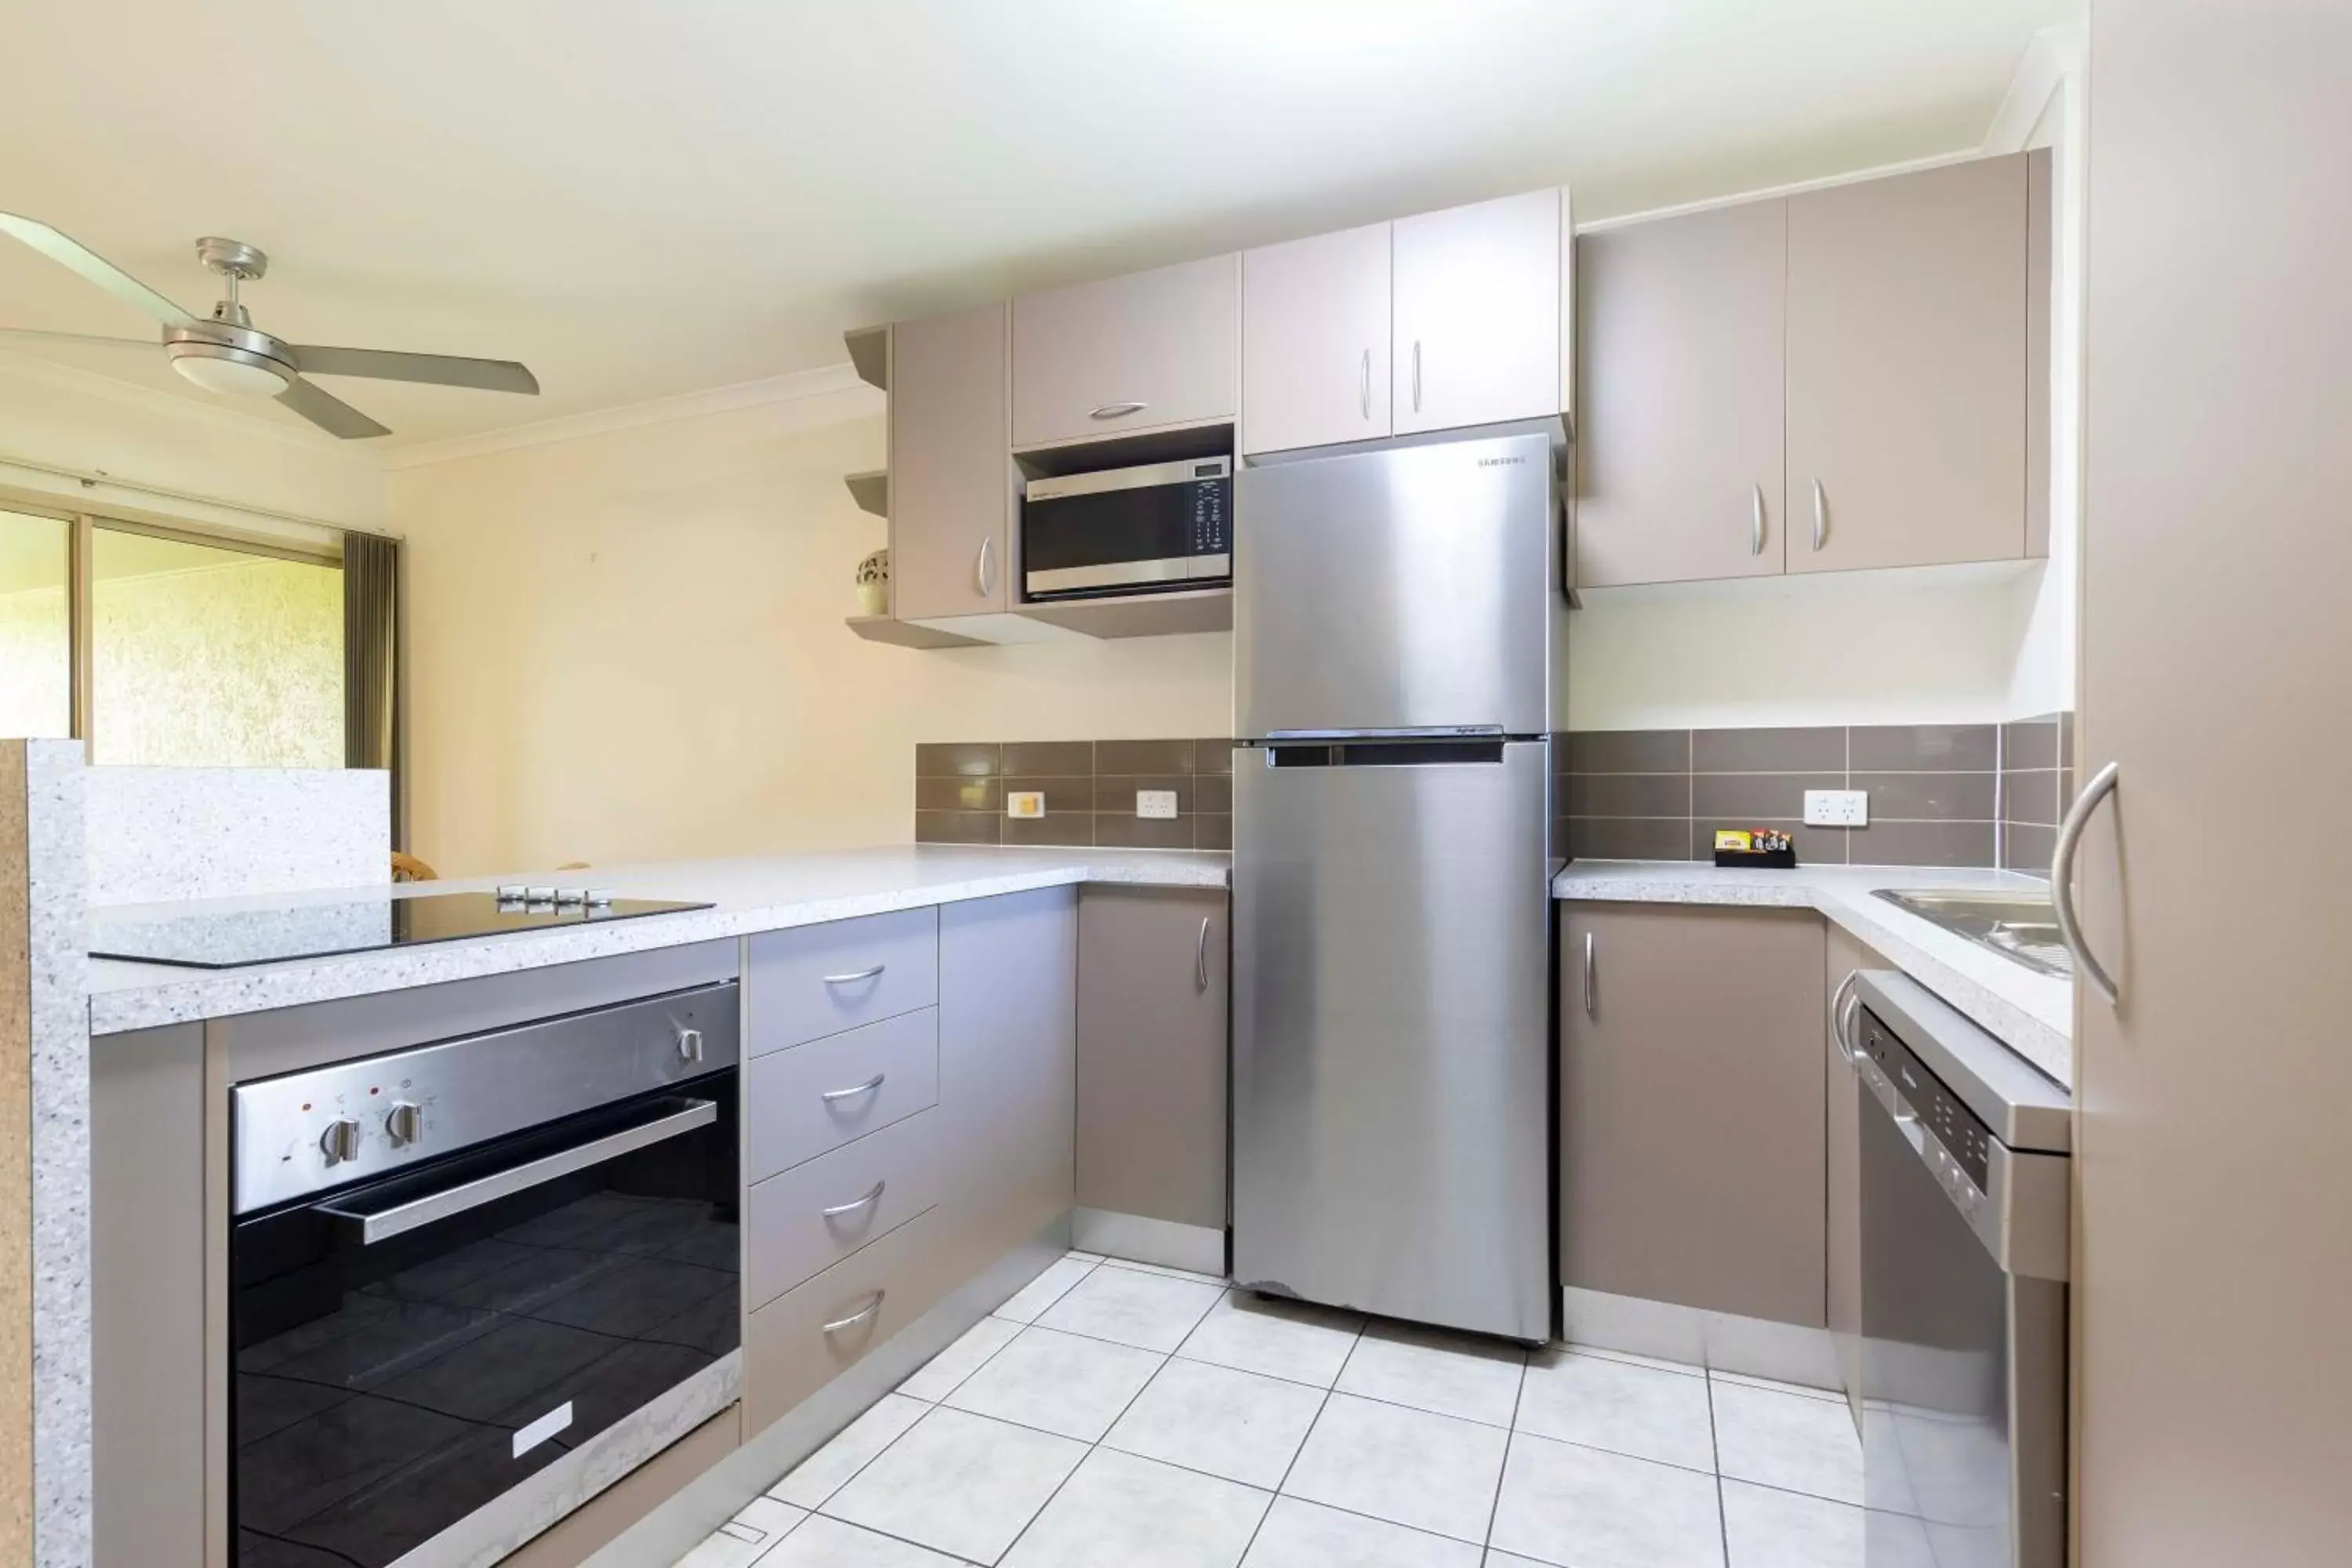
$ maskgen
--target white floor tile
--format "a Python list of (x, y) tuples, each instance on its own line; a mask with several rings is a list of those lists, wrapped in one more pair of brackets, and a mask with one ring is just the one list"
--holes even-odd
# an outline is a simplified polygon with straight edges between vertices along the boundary
[(1502, 1551), (1576, 1568), (1723, 1568), (1722, 1536), (1715, 1478), (1677, 1468), (1522, 1435), (1513, 1436), (1490, 1539)]
[(1509, 1434), (1481, 1423), (1334, 1393), (1326, 1404), (1281, 1490), (1289, 1495), (1473, 1542), (1484, 1541)]
[(1069, 1258), (1091, 1264), (1105, 1261), (1105, 1255), (1098, 1253), (1072, 1248), (1064, 1255)]
[(1244, 1568), (1480, 1568), (1481, 1551), (1475, 1545), (1332, 1509), (1287, 1496), (1276, 1499), (1244, 1561)]
[(928, 1403), (938, 1403), (1021, 1331), (1021, 1324), (1007, 1318), (985, 1317), (904, 1382), (897, 1392)]
[(1707, 1386), (1704, 1380), (1622, 1362), (1549, 1349), (1529, 1357), (1516, 1423), (1519, 1431), (1712, 1473), (1716, 1466)]
[(916, 1400), (887, 1394), (770, 1489), (767, 1496), (802, 1509), (815, 1510), (922, 1416), (928, 1406)]
[(1158, 1373), (1103, 1440), (1107, 1447), (1270, 1489), (1279, 1486), (1322, 1405), (1324, 1394), (1313, 1388), (1255, 1373), (1195, 1362), (1171, 1359)]
[(1093, 1270), (1036, 1320), (1045, 1326), (1165, 1353), (1174, 1352), (1221, 1297), (1221, 1288), (1195, 1280), (1147, 1273), (1107, 1264)]
[(756, 1499), (680, 1559), (674, 1568), (747, 1568), (808, 1517), (803, 1510), (764, 1496)]
[(1864, 1502), (1862, 1447), (1846, 1405), (1729, 1383), (1717, 1383), (1713, 1389), (1718, 1461), (1722, 1475), (1860, 1506)]
[(820, 1515), (808, 1519), (768, 1555), (758, 1560), (757, 1568), (961, 1568), (959, 1560)]
[(1234, 1290), (1215, 1304), (1179, 1349), (1180, 1356), (1328, 1388), (1336, 1381), (1364, 1323), (1360, 1315)]
[(1339, 1391), (1507, 1427), (1512, 1423), (1527, 1352), (1492, 1341), (1394, 1323), (1377, 1323), (1365, 1330), (1336, 1383)]
[(994, 1315), (1019, 1323), (1030, 1323), (1093, 1271), (1097, 1265), (1074, 1256), (1066, 1256), (1048, 1267), (1021, 1290), (995, 1310)]
[(947, 1396), (945, 1405), (1037, 1428), (1090, 1443), (1099, 1440), (1159, 1369), (1165, 1358), (1153, 1352), (1031, 1325)]
[(982, 1563), (994, 1563), (1087, 1455), (1079, 1442), (944, 1407), (936, 1407), (824, 1505), (824, 1514)]
[(1107, 1256), (1103, 1260), (1112, 1267), (1213, 1285), (1223, 1289), (1230, 1282), (1223, 1276), (1145, 1261)]
[(1571, 1352), (1699, 1378), (1707, 1377), (1707, 1369), (1702, 1365), (1609, 1348), (1570, 1342), (1564, 1348)]
[(1088, 1457), (1003, 1559), (1003, 1568), (1236, 1568), (1271, 1498), (1264, 1491), (1124, 1454), (1098, 1448)]
[(1728, 1545), (1729, 1568), (1864, 1568), (1864, 1513), (1857, 1507), (1727, 1479), (1722, 1488), (1725, 1531)]
[(1507, 1553), (1490, 1550), (1486, 1553), (1482, 1568), (1553, 1568), (1553, 1566)]
[(1780, 1381), (1711, 1368), (1709, 1374), (1716, 1382), (1788, 1394), (1845, 1404), (1845, 1394), (1838, 1390)]

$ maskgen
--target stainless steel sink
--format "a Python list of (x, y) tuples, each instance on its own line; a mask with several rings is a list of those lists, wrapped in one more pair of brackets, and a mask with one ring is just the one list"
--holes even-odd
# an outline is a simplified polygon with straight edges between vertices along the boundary
[(1877, 897), (2037, 973), (2071, 979), (2073, 961), (2061, 938), (2048, 893), (1875, 889)]

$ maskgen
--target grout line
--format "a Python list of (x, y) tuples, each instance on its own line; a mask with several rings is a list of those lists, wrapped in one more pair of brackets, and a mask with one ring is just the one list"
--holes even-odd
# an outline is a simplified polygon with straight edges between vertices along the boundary
[(1714, 1397), (1715, 1382), (1711, 1368), (1706, 1382), (1710, 1447), (1717, 1500), (1719, 1542), (1724, 1563), (1729, 1568), (1731, 1556), (1728, 1540), (1727, 1511), (1726, 1507), (1721, 1464), (1719, 1436), (1717, 1430)]
[(1515, 1392), (1502, 1466), (1498, 1471), (1494, 1493), (1490, 1500), (1487, 1523), (1480, 1543), (1486, 1552), (1493, 1550), (1493, 1534), (1499, 1510), (1500, 1494), (1507, 1477), (1508, 1462), (1519, 1434), (1518, 1419), (1528, 1373), (1529, 1352), (1522, 1351), (1520, 1374)]
[[(1160, 1363), (1120, 1408), (1103, 1430), (1103, 1435), (1087, 1445), (1087, 1452), (1056, 1486), (1043, 1504), (1035, 1510), (1013, 1541), (994, 1561), (1001, 1562), (1019, 1546), (1020, 1542), (1049, 1510), (1071, 1479), (1096, 1453), (1100, 1450), (1110, 1433), (1157, 1378), (1173, 1358), (1172, 1353), (1161, 1354)], [(1114, 1454), (1122, 1451), (1114, 1449)], [(1268, 1509), (1272, 1502), (1269, 1498)], [(1131, 1456), (1139, 1458), (1142, 1456)]]

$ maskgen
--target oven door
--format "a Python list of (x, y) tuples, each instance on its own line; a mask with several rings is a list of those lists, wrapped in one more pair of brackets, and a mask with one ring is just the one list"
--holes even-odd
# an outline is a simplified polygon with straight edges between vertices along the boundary
[(233, 1562), (243, 1564), (387, 1565), (643, 1405), (736, 1349), (740, 1336), (737, 1074), (732, 1068), (240, 1221), (231, 1234)]

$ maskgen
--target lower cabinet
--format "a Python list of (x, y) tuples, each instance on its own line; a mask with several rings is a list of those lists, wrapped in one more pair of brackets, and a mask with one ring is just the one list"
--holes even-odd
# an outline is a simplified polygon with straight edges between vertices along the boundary
[(941, 1239), (939, 1209), (917, 1217), (747, 1316), (744, 1332), (744, 1404), (746, 1431), (757, 1433), (926, 1312), (957, 1282)]
[(1827, 962), (1823, 922), (1811, 911), (1570, 903), (1560, 912), (1560, 1277), (1569, 1287), (1814, 1328), (1826, 1323), (1823, 1036)]
[(1088, 886), (1081, 892), (1078, 912), (1076, 1185), (1078, 1206), (1221, 1231), (1226, 1225), (1229, 927), (1223, 890)]

